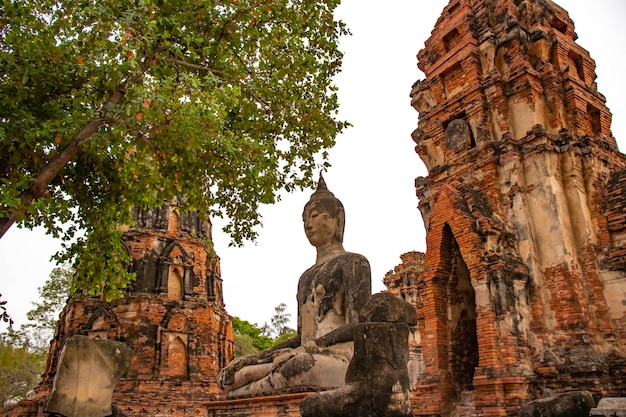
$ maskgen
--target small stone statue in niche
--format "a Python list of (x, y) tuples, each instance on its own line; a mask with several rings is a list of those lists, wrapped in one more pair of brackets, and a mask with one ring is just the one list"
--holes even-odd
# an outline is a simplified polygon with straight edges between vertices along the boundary
[(229, 396), (252, 395), (266, 395), (290, 389), (327, 390), (345, 385), (345, 374), (353, 354), (353, 330), (359, 319), (359, 312), (371, 297), (371, 276), (369, 263), (364, 256), (345, 251), (342, 244), (345, 220), (343, 204), (328, 190), (321, 174), (318, 187), (304, 208), (303, 217), (304, 227), (307, 238), (317, 251), (316, 263), (301, 275), (298, 285), (298, 335), (272, 348), (256, 354), (237, 358), (222, 370), (219, 376), (220, 386)]

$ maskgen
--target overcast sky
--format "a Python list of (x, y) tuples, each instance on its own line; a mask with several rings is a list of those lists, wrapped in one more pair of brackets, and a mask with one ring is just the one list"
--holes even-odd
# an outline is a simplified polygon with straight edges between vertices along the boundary
[[(336, 147), (330, 151), (331, 169), (324, 174), (329, 188), (343, 203), (346, 211), (345, 250), (364, 254), (371, 262), (373, 292), (383, 291), (382, 278), (400, 262), (399, 255), (412, 250), (425, 251), (425, 233), (413, 184), (416, 176), (426, 176), (426, 171), (414, 148), (410, 134), (417, 126), (417, 112), (411, 108), (409, 95), (412, 83), (424, 76), (417, 68), (416, 54), (422, 48), (448, 0), (388, 0), (384, 2), (371, 0), (344, 0), (336, 13), (348, 24), (353, 35), (342, 40), (341, 47), (345, 54), (343, 72), (337, 79), (341, 109), (340, 117), (355, 125), (338, 138)], [(312, 191), (285, 195), (281, 202), (261, 209), (264, 220), (258, 241), (241, 248), (228, 248), (229, 238), (219, 231), (220, 223), (214, 220), (214, 244), (221, 261), (226, 309), (232, 315), (261, 324), (270, 320), (276, 305), (286, 303), (295, 327), (297, 284), (300, 274), (315, 262), (315, 252), (303, 233), (301, 212)], [(559, 0), (558, 4), (567, 9), (575, 23), (579, 44), (590, 52), (597, 65), (598, 89), (607, 97), (607, 105), (613, 114), (612, 131), (623, 153), (626, 149), (626, 82), (624, 78), (626, 59), (626, 3), (621, 0)], [(25, 322), (25, 313), (54, 266), (48, 261), (59, 245), (40, 231), (25, 231), (14, 227), (0, 241), (0, 291), (11, 315), (20, 323)]]

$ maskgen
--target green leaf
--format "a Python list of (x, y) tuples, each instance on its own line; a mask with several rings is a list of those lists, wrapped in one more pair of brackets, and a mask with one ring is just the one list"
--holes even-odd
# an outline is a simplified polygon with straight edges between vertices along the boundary
[[(0, 34), (0, 138), (0, 227), (13, 215), (23, 227), (42, 225), (68, 242), (56, 259), (72, 262), (78, 274), (72, 288), (98, 294), (104, 289), (107, 298), (120, 296), (131, 277), (119, 264), (127, 257), (116, 228), (130, 221), (128, 213), (133, 206), (159, 205), (177, 195), (186, 195), (184, 208), (231, 219), (226, 228), (235, 245), (254, 238), (260, 222), (258, 206), (276, 201), (280, 192), (311, 186), (317, 170), (328, 165), (326, 150), (334, 145), (336, 137), (348, 124), (336, 118), (338, 103), (332, 78), (339, 70), (343, 54), (337, 48), (339, 37), (347, 33), (343, 24), (332, 19), (339, 1), (276, 0), (259, 7), (244, 0), (212, 6), (191, 0), (79, 2), (72, 1), (22, 0), (3, 10), (5, 23)], [(55, 157), (68, 154), (65, 164), (51, 164)], [(33, 183), (43, 192), (31, 196)]]

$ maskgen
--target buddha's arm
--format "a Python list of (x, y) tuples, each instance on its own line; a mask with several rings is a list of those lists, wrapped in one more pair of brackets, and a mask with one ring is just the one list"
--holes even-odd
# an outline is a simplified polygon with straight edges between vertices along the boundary
[(301, 343), (300, 334), (295, 336), (280, 343), (257, 354), (260, 360), (265, 360), (269, 361), (273, 360), (275, 352), (279, 350), (286, 349), (291, 349), (299, 347)]
[(371, 271), (369, 262), (365, 257), (358, 255), (352, 258), (352, 261), (345, 266), (343, 271), (344, 285), (346, 285), (345, 298), (345, 309), (348, 319), (348, 323), (353, 324), (359, 322), (359, 315), (362, 308), (369, 300), (371, 296)]
[(325, 347), (334, 345), (340, 343), (351, 341), (353, 341), (353, 334), (355, 322), (347, 325), (338, 328), (315, 340), (315, 344), (319, 347)]
[[(274, 358), (286, 349), (290, 349), (298, 347), (300, 344), (300, 336), (298, 335), (270, 348), (258, 353), (235, 358), (232, 362), (222, 369), (220, 380), (220, 386), (224, 389), (236, 382), (235, 374), (237, 374), (241, 369), (252, 365), (267, 364), (273, 362)], [(247, 383), (251, 382), (253, 379), (246, 382)], [(239, 384), (236, 388), (242, 384)]]

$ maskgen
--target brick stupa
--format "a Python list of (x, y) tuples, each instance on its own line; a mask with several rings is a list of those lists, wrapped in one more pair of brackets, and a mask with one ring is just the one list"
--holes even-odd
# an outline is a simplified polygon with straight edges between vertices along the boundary
[(176, 205), (166, 204), (158, 209), (133, 209), (134, 226), (125, 231), (122, 241), (133, 260), (127, 268), (137, 276), (122, 299), (107, 302), (95, 297), (84, 296), (78, 299), (70, 299), (61, 314), (51, 346), (42, 382), (36, 389), (34, 398), (5, 409), (0, 415), (4, 417), (33, 417), (41, 415), (53, 383), (61, 350), (69, 337), (75, 334), (124, 342), (133, 352), (130, 366), (125, 376), (118, 382), (113, 395), (113, 403), (125, 416), (207, 416), (207, 411), (203, 404), (219, 391), (216, 378), (219, 369), (231, 360), (234, 354), (234, 343), (230, 318), (224, 308), (219, 261), (211, 245), (211, 224), (194, 213), (180, 213)]

